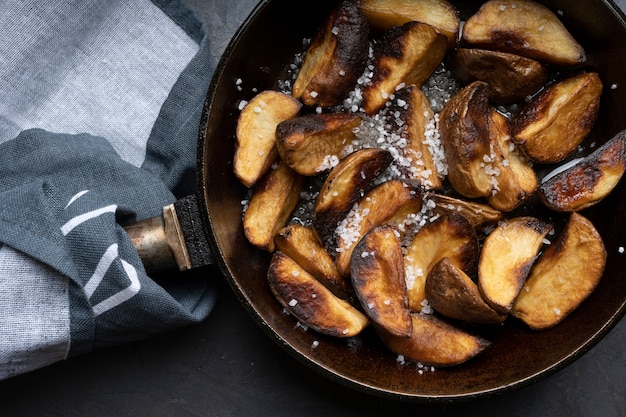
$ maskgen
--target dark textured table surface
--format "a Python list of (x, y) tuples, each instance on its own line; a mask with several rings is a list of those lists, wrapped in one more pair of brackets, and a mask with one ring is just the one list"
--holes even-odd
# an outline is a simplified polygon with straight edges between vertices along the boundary
[[(328, 381), (293, 359), (271, 340), (247, 314), (217, 269), (210, 267), (193, 273), (213, 275), (218, 284), (220, 293), (216, 307), (208, 319), (201, 324), (178, 330), (144, 341), (95, 352), (50, 366), (0, 383), (0, 416), (116, 416), (320, 416), (433, 415), (496, 416), (596, 416), (609, 417), (626, 415), (626, 320), (622, 320), (600, 343), (574, 363), (558, 373), (528, 387), (491, 398), (458, 404), (432, 405), (408, 404), (371, 397)], [(256, 4), (256, 0), (185, 0), (207, 24), (216, 63), (232, 35)], [(616, 2), (622, 8), (626, 7), (626, 0)]]

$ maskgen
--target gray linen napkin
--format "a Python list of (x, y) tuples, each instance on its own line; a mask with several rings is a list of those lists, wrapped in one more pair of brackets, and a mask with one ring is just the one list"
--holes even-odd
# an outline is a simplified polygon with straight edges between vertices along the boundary
[(164, 330), (195, 323), (207, 317), (214, 303), (214, 289), (205, 279), (158, 283), (147, 275), (122, 226), (128, 222), (159, 214), (163, 206), (193, 191), (197, 131), (203, 101), (211, 75), (209, 48), (204, 29), (197, 19), (177, 0), (71, 0), (44, 2), (29, 0), (4, 0), (0, 17), (0, 151), (0, 379), (11, 377), (93, 349), (136, 340)]

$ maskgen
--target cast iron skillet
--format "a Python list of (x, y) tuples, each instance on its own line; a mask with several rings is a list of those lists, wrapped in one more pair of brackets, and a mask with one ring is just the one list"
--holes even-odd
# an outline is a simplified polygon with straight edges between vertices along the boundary
[[(266, 276), (270, 255), (252, 247), (246, 240), (241, 223), (242, 207), (247, 191), (236, 179), (232, 171), (234, 136), (240, 99), (249, 100), (258, 91), (276, 88), (276, 82), (296, 52), (302, 51), (302, 38), (310, 37), (335, 2), (310, 2), (306, 4), (289, 0), (262, 1), (232, 39), (219, 64), (207, 95), (201, 124), (198, 159), (200, 209), (209, 231), (213, 253), (223, 273), (244, 306), (265, 331), (290, 354), (331, 379), (362, 391), (392, 398), (423, 401), (454, 400), (488, 395), (525, 386), (568, 365), (597, 343), (622, 317), (626, 309), (626, 280), (622, 278), (626, 263), (626, 256), (619, 253), (618, 248), (626, 245), (626, 206), (625, 184), (624, 180), (603, 203), (582, 213), (596, 225), (606, 244), (608, 257), (605, 273), (595, 292), (562, 323), (550, 330), (538, 332), (529, 330), (513, 319), (485, 336), (494, 343), (490, 349), (464, 365), (419, 374), (415, 365), (399, 365), (394, 354), (390, 353), (370, 330), (351, 340), (334, 339), (297, 328), (293, 317), (285, 315), (268, 288)], [(543, 2), (554, 11), (562, 11), (562, 20), (587, 51), (589, 67), (599, 71), (605, 87), (598, 120), (585, 145), (595, 142), (598, 146), (626, 127), (626, 120), (621, 113), (626, 104), (626, 20), (610, 0), (591, 0), (572, 2), (568, 0), (550, 0)], [(453, 1), (464, 19), (476, 10), (481, 1)], [(237, 79), (242, 79), (241, 90), (236, 85)], [(312, 348), (313, 341), (320, 341), (319, 346)]]

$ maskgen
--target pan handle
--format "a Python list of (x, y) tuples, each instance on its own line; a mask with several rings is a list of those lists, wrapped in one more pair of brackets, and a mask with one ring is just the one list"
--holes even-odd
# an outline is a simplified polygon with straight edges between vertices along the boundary
[(124, 227), (127, 232), (143, 263), (145, 268), (148, 273), (177, 269), (182, 271), (206, 265), (213, 263), (213, 259), (200, 216), (196, 195), (190, 195), (164, 207), (161, 215), (134, 223)]

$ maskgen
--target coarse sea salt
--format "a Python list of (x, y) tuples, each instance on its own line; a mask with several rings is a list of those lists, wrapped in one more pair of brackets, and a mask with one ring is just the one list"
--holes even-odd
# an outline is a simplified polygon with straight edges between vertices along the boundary
[(424, 299), (421, 303), (421, 307), (420, 314), (423, 315), (428, 315), (433, 314), (433, 310), (429, 303), (427, 299)]

